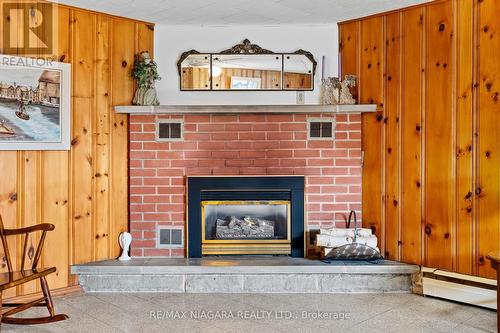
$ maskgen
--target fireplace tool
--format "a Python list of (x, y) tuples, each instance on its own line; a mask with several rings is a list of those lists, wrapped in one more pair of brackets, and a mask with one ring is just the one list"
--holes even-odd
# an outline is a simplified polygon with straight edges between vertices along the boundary
[(354, 235), (353, 242), (336, 248), (329, 252), (324, 258), (326, 262), (333, 260), (356, 260), (375, 261), (379, 260), (383, 258), (379, 252), (374, 248), (364, 244), (357, 243), (356, 241), (358, 236), (357, 225), (356, 212), (351, 209), (348, 220), (346, 223), (346, 228), (350, 228), (351, 218), (354, 218)]

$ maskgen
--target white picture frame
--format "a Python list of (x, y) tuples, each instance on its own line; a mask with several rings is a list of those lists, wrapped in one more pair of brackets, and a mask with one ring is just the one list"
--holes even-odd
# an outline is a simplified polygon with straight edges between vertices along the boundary
[(44, 59), (38, 59), (4, 55), (0, 55), (0, 150), (69, 150), (71, 137), (71, 65)]

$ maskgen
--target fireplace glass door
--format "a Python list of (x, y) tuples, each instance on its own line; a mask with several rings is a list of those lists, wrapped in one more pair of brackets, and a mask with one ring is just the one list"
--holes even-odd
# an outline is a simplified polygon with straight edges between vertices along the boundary
[(202, 254), (290, 254), (290, 201), (202, 201)]

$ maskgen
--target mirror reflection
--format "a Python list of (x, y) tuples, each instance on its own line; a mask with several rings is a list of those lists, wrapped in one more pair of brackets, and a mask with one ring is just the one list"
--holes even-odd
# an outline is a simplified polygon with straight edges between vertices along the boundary
[(181, 78), (181, 86), (183, 90), (210, 90), (210, 54), (192, 54), (182, 61), (180, 70)]
[(201, 53), (195, 50), (190, 50), (182, 53), (177, 63), (180, 79), (180, 90), (213, 90), (224, 91), (265, 90), (269, 91), (290, 90), (314, 90), (314, 76), (317, 64), (312, 53), (305, 50), (300, 49), (292, 53), (276, 53), (252, 43), (246, 39), (230, 48), (216, 53)]
[(284, 90), (313, 90), (313, 64), (307, 56), (302, 54), (288, 54), (284, 56)]
[(282, 86), (282, 55), (274, 55), (276, 54), (264, 55), (228, 54), (214, 54), (212, 57), (212, 88), (215, 90), (281, 90)]

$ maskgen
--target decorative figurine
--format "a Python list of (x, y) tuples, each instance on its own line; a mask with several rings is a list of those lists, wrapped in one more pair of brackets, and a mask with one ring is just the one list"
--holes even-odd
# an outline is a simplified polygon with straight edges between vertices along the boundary
[(328, 77), (330, 78), (323, 79), (322, 82), (322, 104), (330, 105), (334, 105), (339, 104), (340, 84), (340, 80), (336, 77)]
[(353, 96), (351, 92), (350, 88), (354, 88), (356, 85), (356, 81), (357, 77), (354, 75), (346, 75), (344, 80), (341, 82), (340, 95), (339, 100), (340, 104), (356, 104), (356, 100)]
[(119, 242), (120, 246), (122, 249), (122, 253), (118, 259), (118, 260), (122, 261), (126, 261), (131, 260), (131, 258), (128, 254), (132, 238), (131, 234), (127, 232), (122, 232), (119, 237)]
[(161, 79), (157, 72), (157, 65), (150, 57), (149, 52), (141, 52), (134, 65), (134, 69), (132, 75), (137, 81), (137, 89), (133, 101), (133, 105), (142, 105), (144, 106), (159, 105), (157, 94), (155, 88), (155, 81)]

